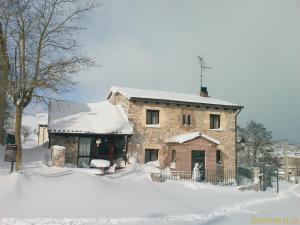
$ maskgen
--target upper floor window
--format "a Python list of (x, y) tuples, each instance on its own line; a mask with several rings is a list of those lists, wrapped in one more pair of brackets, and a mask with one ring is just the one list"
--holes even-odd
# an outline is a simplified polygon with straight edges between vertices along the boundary
[(186, 114), (183, 114), (182, 121), (182, 125), (187, 126), (185, 125), (191, 126), (191, 116), (189, 113), (186, 118)]
[(212, 114), (210, 116), (210, 129), (220, 129), (220, 115)]
[(182, 125), (186, 125), (186, 116), (187, 115), (183, 114), (182, 121)]
[(190, 127), (191, 123), (191, 115), (188, 115), (188, 119), (186, 120), (189, 122), (187, 122)]
[(146, 113), (146, 125), (155, 125), (159, 124), (159, 110), (147, 110)]

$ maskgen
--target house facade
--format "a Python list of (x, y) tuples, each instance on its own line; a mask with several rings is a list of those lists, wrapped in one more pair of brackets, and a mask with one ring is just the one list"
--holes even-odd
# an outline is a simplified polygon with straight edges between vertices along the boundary
[(236, 122), (237, 116), (243, 107), (239, 105), (208, 97), (208, 93), (202, 93), (202, 96), (159, 91), (118, 87), (112, 87), (108, 96), (107, 100), (113, 104), (122, 106), (133, 128), (133, 134), (128, 140), (128, 154), (137, 154), (137, 158), (140, 163), (147, 163), (148, 161), (159, 160), (161, 167), (171, 166), (174, 170), (191, 170), (197, 161), (203, 169), (216, 168), (217, 164), (227, 168), (231, 167), (236, 168)]
[[(94, 158), (115, 159), (120, 156), (127, 159), (131, 156), (136, 156), (138, 162), (143, 164), (152, 161), (159, 161), (160, 167), (170, 167), (174, 170), (193, 170), (194, 165), (198, 163), (201, 169), (214, 169), (219, 165), (223, 167), (236, 169), (236, 117), (243, 107), (239, 105), (209, 97), (207, 92), (196, 95), (150, 90), (119, 87), (112, 86), (110, 90), (106, 101), (95, 107), (88, 103), (77, 105), (73, 103), (59, 108), (56, 103), (51, 103), (49, 107), (49, 129), (50, 145), (61, 145), (66, 147), (66, 161), (81, 166), (89, 164), (90, 160)], [(101, 144), (96, 146), (99, 139)]]

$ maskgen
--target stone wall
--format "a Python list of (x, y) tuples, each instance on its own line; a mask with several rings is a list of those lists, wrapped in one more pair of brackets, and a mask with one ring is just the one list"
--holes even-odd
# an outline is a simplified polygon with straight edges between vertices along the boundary
[[(220, 141), (220, 145), (216, 147), (222, 151), (222, 163), (224, 167), (235, 167), (235, 117), (236, 111), (230, 108), (218, 107), (196, 106), (186, 104), (186, 105), (170, 103), (162, 103), (150, 101), (137, 101), (129, 100), (118, 93), (113, 94), (109, 97), (109, 101), (113, 104), (118, 104), (122, 105), (134, 129), (133, 136), (129, 139), (128, 152), (137, 152), (138, 160), (139, 162), (144, 163), (144, 151), (146, 148), (153, 149), (159, 149), (159, 159), (163, 167), (164, 166), (169, 166), (166, 159), (169, 155), (168, 147), (164, 144), (164, 140), (172, 136), (188, 132), (201, 132)], [(159, 110), (159, 126), (146, 126), (146, 109), (152, 109)], [(221, 119), (221, 129), (215, 130), (210, 130), (210, 114), (219, 114)], [(191, 126), (182, 126), (182, 115), (183, 113), (191, 115), (192, 122)], [(202, 149), (194, 149), (198, 151)]]
[(38, 145), (41, 145), (49, 141), (48, 128), (47, 126), (39, 126), (38, 135)]
[(51, 146), (55, 145), (59, 145), (64, 147), (66, 148), (65, 153), (65, 163), (71, 163), (75, 165), (77, 165), (78, 147), (79, 142), (77, 136), (71, 136), (55, 134), (50, 134), (49, 137)]

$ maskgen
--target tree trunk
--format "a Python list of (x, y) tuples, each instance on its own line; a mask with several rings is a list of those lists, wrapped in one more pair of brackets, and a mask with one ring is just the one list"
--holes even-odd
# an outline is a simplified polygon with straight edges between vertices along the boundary
[(9, 64), (7, 50), (7, 46), (5, 36), (2, 29), (2, 25), (0, 21), (0, 144), (4, 145), (4, 128), (5, 124), (6, 106), (6, 94), (8, 86)]
[(15, 141), (17, 146), (16, 161), (16, 171), (20, 171), (22, 168), (22, 151), (21, 134), (21, 130), (23, 107), (19, 105), (16, 105), (15, 123)]

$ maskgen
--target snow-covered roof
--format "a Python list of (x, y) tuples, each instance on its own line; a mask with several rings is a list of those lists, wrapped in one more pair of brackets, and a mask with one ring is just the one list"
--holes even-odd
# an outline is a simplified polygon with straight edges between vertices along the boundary
[(81, 103), (61, 101), (51, 101), (49, 105), (49, 118), (48, 131), (54, 133), (82, 133), (105, 134), (133, 134), (133, 129), (129, 122), (127, 117), (120, 105), (113, 105), (107, 101), (96, 103)]
[(48, 114), (46, 113), (37, 113), (36, 115), (38, 123), (38, 125), (47, 125), (48, 123)]
[(169, 138), (165, 139), (165, 143), (170, 143), (168, 144), (174, 143), (172, 144), (176, 143), (180, 144), (194, 139), (200, 137), (202, 137), (218, 145), (221, 143), (219, 141), (200, 132), (193, 132), (191, 133), (186, 133), (173, 136)]
[(167, 101), (182, 102), (198, 104), (214, 105), (221, 106), (226, 106), (233, 107), (242, 108), (242, 106), (234, 103), (232, 103), (218, 99), (209, 97), (203, 97), (199, 95), (187, 94), (183, 93), (171, 92), (154, 90), (140, 89), (123, 87), (111, 86), (109, 95), (112, 93), (119, 93), (126, 97), (126, 98), (130, 99), (134, 98), (143, 99), (162, 100)]

